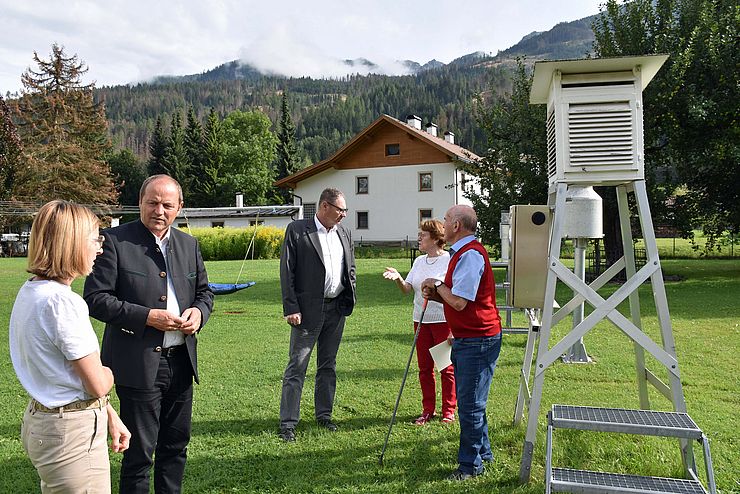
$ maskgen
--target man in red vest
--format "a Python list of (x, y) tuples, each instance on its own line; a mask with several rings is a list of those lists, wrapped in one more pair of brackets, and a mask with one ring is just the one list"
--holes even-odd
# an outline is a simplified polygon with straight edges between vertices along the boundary
[(484, 471), (483, 462), (490, 462), (493, 457), (489, 439), (486, 412), (488, 395), (501, 345), (501, 325), (495, 299), (495, 283), (487, 251), (474, 235), (477, 227), (477, 215), (470, 206), (457, 205), (448, 210), (444, 218), (445, 241), (450, 247), (450, 262), (444, 282), (434, 279), (426, 279), (421, 286), (426, 297), (443, 303), (445, 316), (454, 338), (452, 346), (452, 361), (454, 365), (460, 429), (460, 442), (458, 456), (459, 467), (449, 476), (449, 480), (461, 481), (477, 476)]

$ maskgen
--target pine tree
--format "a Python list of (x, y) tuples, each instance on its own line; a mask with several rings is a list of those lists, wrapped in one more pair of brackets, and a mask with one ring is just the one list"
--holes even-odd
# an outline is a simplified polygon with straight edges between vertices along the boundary
[[(279, 126), (277, 135), (278, 139), (276, 152), (277, 156), (275, 165), (276, 173), (276, 181), (293, 174), (300, 169), (300, 161), (295, 136), (295, 127), (290, 114), (287, 98), (287, 91), (284, 91), (282, 97)], [(287, 189), (281, 189), (275, 193), (283, 204), (290, 204), (292, 196)]]
[(18, 128), (30, 168), (35, 172), (29, 176), (27, 199), (46, 201), (58, 198), (93, 204), (107, 204), (114, 203), (118, 195), (113, 184), (109, 168), (104, 159), (110, 149), (103, 103), (95, 103), (93, 96), (94, 84), (82, 85), (81, 78), (89, 69), (75, 56), (66, 56), (63, 47), (53, 44), (49, 61), (41, 59), (35, 51), (33, 59), (39, 70), (27, 69), (22, 76), (22, 95), (17, 104)]
[(161, 116), (158, 116), (152, 136), (149, 143), (149, 148), (150, 158), (147, 164), (147, 172), (149, 176), (159, 174), (166, 174), (167, 172), (164, 166), (164, 162), (167, 149), (167, 144), (168, 138), (163, 128)]

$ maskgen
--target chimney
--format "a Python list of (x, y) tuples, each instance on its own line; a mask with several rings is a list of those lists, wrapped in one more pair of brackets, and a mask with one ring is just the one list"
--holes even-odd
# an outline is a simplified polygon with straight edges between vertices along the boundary
[(455, 137), (454, 133), (450, 132), (451, 131), (446, 131), (444, 134), (444, 140), (449, 143), (451, 144), (455, 144)]
[(426, 125), (426, 132), (430, 134), (435, 137), (437, 137), (438, 133), (438, 126), (431, 122)]
[(421, 130), (422, 125), (422, 121), (421, 118), (415, 115), (412, 114), (407, 116), (407, 124), (412, 127), (416, 128), (417, 130)]
[(239, 192), (239, 193), (236, 194), (236, 208), (243, 208), (243, 194)]

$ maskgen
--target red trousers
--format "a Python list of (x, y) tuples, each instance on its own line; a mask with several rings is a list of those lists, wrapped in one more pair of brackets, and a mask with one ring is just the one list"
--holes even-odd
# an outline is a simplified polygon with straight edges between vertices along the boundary
[[(416, 346), (419, 370), (419, 378), (422, 394), (423, 412), (434, 414), (436, 409), (436, 383), (434, 367), (434, 362), (428, 350), (433, 346), (446, 340), (451, 332), (446, 322), (439, 323), (424, 323), (418, 336)], [(441, 412), (443, 416), (454, 414), (456, 406), (456, 397), (454, 371), (453, 366), (451, 365), (441, 371), (442, 405)], [(417, 331), (418, 323), (414, 321), (414, 331)]]

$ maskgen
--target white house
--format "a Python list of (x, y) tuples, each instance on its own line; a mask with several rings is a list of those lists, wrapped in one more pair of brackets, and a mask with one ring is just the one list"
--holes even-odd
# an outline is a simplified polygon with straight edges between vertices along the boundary
[(355, 242), (384, 242), (416, 239), (420, 220), (428, 218), (441, 218), (449, 207), (459, 204), (472, 204), (462, 193), (475, 185), (459, 168), (459, 164), (477, 160), (478, 156), (454, 143), (454, 134), (447, 132), (441, 137), (437, 135), (437, 125), (429, 124), (422, 131), (421, 118), (410, 115), (405, 123), (387, 115), (382, 115), (342, 147), (331, 157), (275, 182), (276, 186), (292, 189), (296, 205), (302, 204), (305, 218), (314, 215), (320, 192), (327, 187), (335, 187), (343, 192), (350, 212), (342, 223), (351, 230)]

